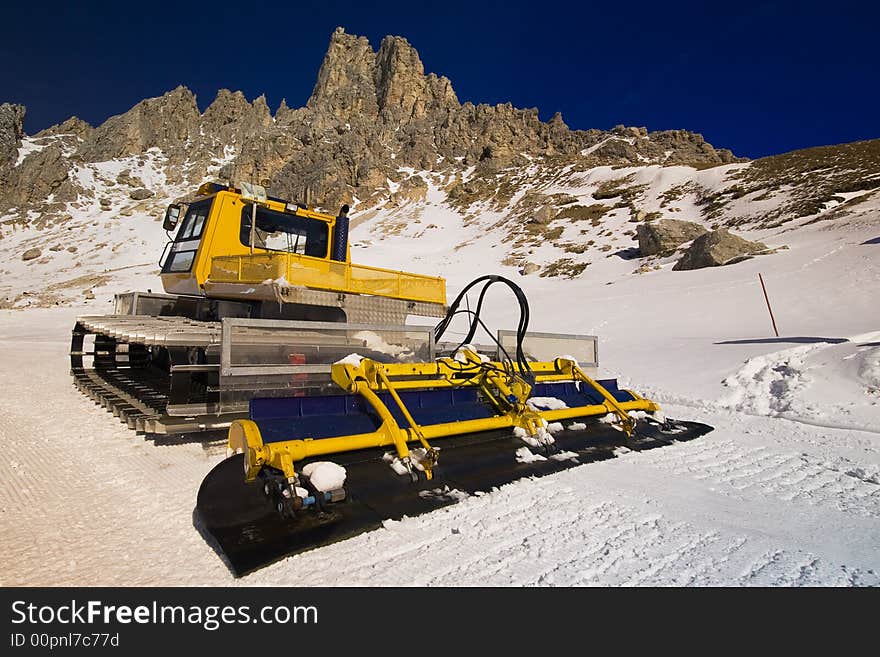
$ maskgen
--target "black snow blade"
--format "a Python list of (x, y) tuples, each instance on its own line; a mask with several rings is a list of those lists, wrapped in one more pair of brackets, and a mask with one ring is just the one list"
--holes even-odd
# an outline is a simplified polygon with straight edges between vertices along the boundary
[(435, 442), (440, 449), (440, 458), (432, 479), (412, 482), (409, 477), (396, 474), (382, 458), (382, 451), (372, 450), (336, 455), (331, 459), (346, 468), (346, 501), (328, 505), (324, 512), (305, 511), (293, 519), (282, 518), (264, 492), (260, 479), (251, 484), (244, 483), (244, 460), (241, 454), (223, 460), (205, 478), (198, 493), (195, 520), (196, 527), (226, 562), (234, 575), (243, 576), (285, 557), (343, 540), (381, 527), (384, 520), (420, 515), (454, 503), (468, 495), (492, 489), (523, 478), (544, 476), (586, 463), (613, 458), (621, 447), (639, 451), (694, 439), (711, 431), (713, 427), (695, 422), (669, 421), (663, 425), (640, 421), (633, 437), (628, 438), (612, 425), (594, 422), (582, 429), (570, 429), (554, 434), (555, 450), (549, 453), (526, 445), (508, 431), (487, 432)]

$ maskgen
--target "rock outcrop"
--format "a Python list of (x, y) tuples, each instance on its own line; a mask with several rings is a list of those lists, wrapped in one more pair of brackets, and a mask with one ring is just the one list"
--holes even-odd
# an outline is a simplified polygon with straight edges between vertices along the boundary
[(726, 229), (719, 229), (707, 233), (694, 240), (693, 244), (687, 249), (681, 259), (673, 266), (673, 270), (690, 270), (737, 263), (754, 255), (769, 251), (768, 247), (762, 243), (749, 241), (731, 233)]
[(80, 139), (85, 139), (92, 133), (94, 129), (91, 125), (75, 116), (73, 116), (59, 124), (54, 125), (35, 134), (33, 138), (37, 139), (67, 135), (71, 135)]
[(641, 256), (659, 255), (664, 257), (673, 254), (680, 245), (704, 235), (708, 231), (702, 226), (693, 222), (671, 219), (662, 219), (656, 223), (640, 223), (636, 228), (639, 249)]
[(69, 178), (70, 171), (68, 162), (59, 146), (49, 145), (25, 158), (21, 164), (10, 173), (2, 197), (7, 204), (19, 207), (53, 203), (62, 203), (76, 198), (76, 191)]
[(0, 180), (4, 170), (14, 165), (17, 159), (22, 137), (24, 136), (23, 125), (26, 110), (24, 106), (6, 103), (2, 103), (0, 107)]
[(168, 155), (170, 161), (184, 161), (187, 143), (198, 136), (201, 117), (194, 94), (185, 87), (180, 86), (158, 98), (147, 99), (139, 103), (126, 113), (111, 117), (87, 136), (77, 151), (77, 156), (83, 160), (97, 162), (144, 152), (156, 146)]

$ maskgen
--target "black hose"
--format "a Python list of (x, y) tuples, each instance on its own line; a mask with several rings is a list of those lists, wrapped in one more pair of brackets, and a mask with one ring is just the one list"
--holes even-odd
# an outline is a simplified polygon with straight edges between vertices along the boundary
[(522, 349), (522, 345), (529, 324), (529, 305), (524, 292), (515, 282), (498, 275), (484, 275), (470, 282), (459, 294), (450, 306), (446, 316), (435, 326), (435, 343), (439, 343), (440, 339), (447, 329), (453, 318), (458, 312), (458, 308), (468, 291), (476, 285), (482, 282), (486, 282), (481, 290), (475, 310), (469, 312), (471, 319), (468, 333), (458, 348), (472, 341), (479, 325), (485, 327), (480, 318), (480, 314), (485, 296), (490, 286), (498, 282), (506, 284), (511, 290), (518, 301), (520, 316), (516, 334), (516, 366), (521, 376), (531, 383), (534, 383), (534, 376)]

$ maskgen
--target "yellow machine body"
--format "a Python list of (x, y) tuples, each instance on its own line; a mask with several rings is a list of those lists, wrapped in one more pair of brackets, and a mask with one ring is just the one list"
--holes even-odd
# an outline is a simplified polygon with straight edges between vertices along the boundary
[[(350, 263), (350, 250), (346, 248), (344, 261), (331, 259), (331, 241), (338, 217), (271, 198), (260, 200), (246, 198), (238, 189), (206, 185), (199, 192), (205, 192), (187, 206), (178, 233), (170, 247), (161, 275), (164, 289), (168, 294), (210, 295), (211, 283), (222, 284), (228, 290), (230, 285), (246, 286), (279, 280), (288, 285), (347, 294), (358, 294), (437, 304), (446, 304), (445, 279)], [(255, 204), (258, 212), (268, 211), (281, 221), (316, 222), (311, 224), (324, 238), (307, 253), (251, 245), (242, 222), (249, 221)]]

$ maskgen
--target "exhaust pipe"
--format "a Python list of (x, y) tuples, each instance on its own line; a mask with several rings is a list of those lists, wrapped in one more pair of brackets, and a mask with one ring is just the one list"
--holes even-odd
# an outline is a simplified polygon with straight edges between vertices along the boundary
[(349, 226), (349, 220), (348, 213), (350, 208), (347, 204), (342, 206), (336, 219), (332, 242), (331, 255), (331, 260), (342, 262), (347, 262), (347, 257)]

